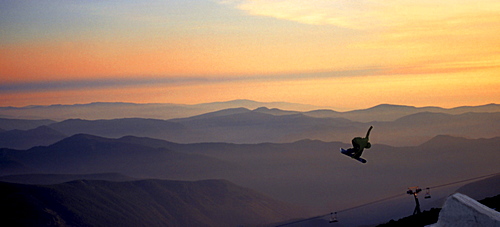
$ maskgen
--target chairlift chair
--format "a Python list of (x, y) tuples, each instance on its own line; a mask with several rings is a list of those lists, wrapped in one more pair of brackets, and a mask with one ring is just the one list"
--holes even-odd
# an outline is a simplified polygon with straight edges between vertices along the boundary
[(337, 212), (333, 213), (333, 211), (331, 214), (329, 223), (333, 223), (338, 222), (337, 217)]
[(427, 187), (426, 189), (426, 193), (424, 197), (426, 199), (432, 198), (431, 197), (430, 192), (430, 188)]

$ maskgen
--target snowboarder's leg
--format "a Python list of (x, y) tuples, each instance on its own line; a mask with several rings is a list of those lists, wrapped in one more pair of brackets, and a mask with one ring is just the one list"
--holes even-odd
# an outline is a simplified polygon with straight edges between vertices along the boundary
[(360, 158), (363, 152), (364, 151), (359, 151), (355, 152), (352, 156), (353, 158), (358, 159)]
[(351, 156), (358, 150), (354, 148), (350, 148), (348, 149), (343, 153), (350, 156)]
[(354, 140), (354, 139), (352, 140), (353, 148), (347, 149), (351, 152), (348, 154), (352, 156), (355, 157), (357, 153), (359, 153), (360, 148), (359, 144), (357, 144)]

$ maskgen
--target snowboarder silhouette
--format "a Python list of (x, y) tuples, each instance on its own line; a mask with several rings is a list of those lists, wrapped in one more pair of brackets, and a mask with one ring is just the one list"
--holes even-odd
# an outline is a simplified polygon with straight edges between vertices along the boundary
[(371, 147), (371, 143), (369, 141), (369, 136), (371, 129), (372, 131), (373, 126), (370, 126), (370, 127), (367, 132), (366, 137), (362, 138), (360, 137), (356, 137), (352, 139), (352, 143), (353, 147), (346, 150), (342, 149), (341, 150), (342, 153), (360, 161), (364, 163), (367, 161), (365, 160), (360, 158), (360, 157), (363, 152), (365, 148), (368, 149)]

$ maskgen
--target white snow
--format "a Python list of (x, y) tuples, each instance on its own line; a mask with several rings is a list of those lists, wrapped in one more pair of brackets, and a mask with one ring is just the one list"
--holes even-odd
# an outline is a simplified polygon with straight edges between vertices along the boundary
[(439, 215), (439, 219), (437, 223), (427, 227), (477, 227), (500, 227), (500, 213), (488, 207), (465, 195), (458, 193), (456, 193), (448, 197)]

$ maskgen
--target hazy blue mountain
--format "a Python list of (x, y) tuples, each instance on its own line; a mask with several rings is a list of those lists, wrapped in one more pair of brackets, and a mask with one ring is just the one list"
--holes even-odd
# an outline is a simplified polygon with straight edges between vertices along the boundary
[[(222, 142), (245, 143), (276, 142), (288, 142), (310, 138), (314, 139), (319, 138), (329, 140), (350, 140), (350, 136), (364, 129), (366, 124), (351, 122), (345, 119), (319, 118), (309, 117), (302, 114), (280, 115), (275, 115), (239, 108), (219, 111), (188, 118), (168, 120), (144, 119), (136, 118), (128, 119), (94, 120), (71, 119), (49, 125), (49, 127), (68, 135), (82, 133), (115, 138), (129, 135), (143, 137), (148, 137), (184, 143), (203, 142)], [(333, 128), (339, 130), (341, 135), (347, 135), (339, 138), (330, 133)]]
[[(291, 143), (263, 143), (257, 144), (205, 143), (182, 144), (149, 138), (128, 136), (117, 139), (111, 139), (87, 135), (75, 135), (49, 146), (22, 150), (0, 149), (0, 173), (5, 175), (24, 173), (82, 174), (112, 172), (140, 178), (161, 178), (185, 180), (202, 179), (225, 179), (247, 188), (261, 192), (279, 200), (310, 207), (314, 214), (322, 214), (344, 209), (394, 195), (406, 196), (397, 201), (388, 201), (386, 208), (390, 205), (396, 208), (390, 211), (383, 211), (382, 207), (358, 210), (344, 213), (344, 217), (377, 211), (393, 215), (408, 215), (413, 211), (414, 201), (404, 193), (410, 186), (433, 187), (462, 180), (500, 172), (499, 159), (500, 137), (485, 139), (470, 139), (448, 136), (437, 136), (419, 146), (395, 147), (374, 143), (371, 149), (366, 150), (363, 155), (369, 163), (363, 164), (339, 153), (339, 147), (348, 148), (350, 144), (337, 142), (325, 142), (318, 140), (302, 140)], [(429, 201), (421, 201), (424, 208), (428, 202), (434, 204), (441, 197), (455, 191), (432, 191), (434, 197)], [(368, 220), (376, 220), (380, 217), (386, 217), (376, 214), (364, 216)], [(6, 171), (8, 165), (17, 170), (21, 167), (22, 172)], [(30, 204), (40, 204), (31, 200)]]
[(404, 116), (420, 112), (432, 111), (436, 111), (440, 112), (445, 109), (439, 108), (427, 107), (419, 108), (411, 106), (394, 105), (386, 104), (382, 104), (366, 109), (356, 110), (344, 112), (338, 112), (331, 110), (315, 110), (304, 113), (309, 116), (325, 118), (325, 117), (338, 118), (342, 117), (348, 119), (355, 121), (363, 122), (378, 121), (392, 121)]
[(177, 122), (181, 121), (194, 120), (211, 119), (210, 118), (227, 116), (237, 114), (252, 112), (250, 110), (246, 108), (241, 107), (239, 108), (234, 108), (224, 109), (199, 115), (191, 117), (178, 119), (172, 119), (169, 121)]
[[(303, 139), (322, 139), (328, 141), (346, 139), (350, 141), (349, 137), (358, 131), (364, 130), (365, 124), (350, 121), (345, 119), (335, 118), (318, 118), (306, 116), (302, 114), (276, 115), (261, 112), (256, 110), (220, 116), (218, 115), (208, 117), (177, 119), (175, 121), (189, 128), (192, 134), (185, 137), (180, 141), (176, 140), (175, 142), (191, 143), (194, 142), (220, 142), (243, 143), (280, 142), (291, 142)], [(331, 134), (332, 130), (340, 130), (342, 135), (349, 135), (337, 138), (335, 134)]]
[(116, 139), (117, 142), (121, 142), (126, 143), (135, 144), (143, 146), (146, 146), (154, 148), (166, 148), (172, 150), (177, 150), (174, 148), (178, 148), (180, 146), (184, 146), (188, 144), (181, 144), (168, 141), (164, 140), (146, 137), (126, 136)]
[(499, 104), (491, 103), (492, 104), (488, 104), (479, 106), (463, 106), (449, 109), (453, 112), (450, 113), (457, 114), (458, 114), (470, 112), (498, 112), (500, 107), (500, 105)]
[[(174, 179), (201, 179), (223, 177), (227, 174), (239, 173), (240, 169), (236, 165), (198, 154), (181, 153), (163, 148), (157, 148), (124, 142), (119, 140), (100, 137), (84, 134), (78, 134), (48, 146), (35, 147), (24, 151), (20, 150), (1, 149), (2, 156), (0, 162), (11, 162), (18, 165), (11, 168), (2, 166), (2, 175), (37, 173), (52, 174), (72, 174), (119, 173), (134, 177), (150, 177)], [(19, 169), (25, 167), (30, 169)]]
[(234, 100), (222, 102), (217, 102), (198, 104), (192, 106), (198, 107), (202, 107), (202, 108), (218, 110), (232, 108), (236, 108), (241, 107), (249, 109), (255, 109), (261, 107), (275, 108), (280, 109), (298, 111), (307, 111), (317, 109), (322, 107), (312, 105), (295, 103), (285, 102), (260, 102), (251, 100), (243, 99)]
[(62, 105), (58, 104), (46, 106), (7, 107), (0, 107), (0, 115), (8, 116), (17, 118), (34, 119), (50, 119), (59, 121), (78, 118), (90, 120), (103, 119), (128, 118), (133, 118), (137, 117), (144, 118), (150, 118), (167, 119), (177, 117), (185, 117), (200, 114), (206, 111), (185, 105), (167, 104), (158, 104), (154, 103), (150, 104), (143, 104), (116, 102), (95, 102), (86, 104)]
[[(181, 118), (166, 120), (135, 118), (131, 118), (104, 120), (92, 120), (72, 119), (50, 124), (49, 127), (66, 135), (83, 133), (116, 138), (129, 135), (141, 137), (148, 137), (182, 143), (213, 142), (226, 142), (233, 143), (292, 142), (304, 139), (316, 139), (326, 141), (341, 141), (349, 143), (353, 137), (364, 136), (369, 126), (374, 126), (371, 137), (374, 142), (396, 146), (418, 145), (438, 135), (448, 135), (471, 138), (490, 138), (500, 135), (497, 130), (500, 126), (500, 112), (471, 112), (460, 114), (451, 114), (432, 112), (420, 112), (404, 116), (393, 121), (378, 121), (363, 123), (341, 118), (325, 117), (325, 113), (331, 111), (317, 111), (317, 116), (313, 117), (306, 113), (263, 108), (252, 110), (242, 108), (226, 109), (186, 118)], [(31, 141), (31, 136), (22, 136), (17, 132), (18, 138), (12, 138), (12, 141)], [(34, 145), (44, 145), (48, 143), (35, 144), (36, 138), (22, 147), (16, 145), (15, 148), (24, 148)], [(397, 109), (406, 107), (394, 107)], [(382, 106), (378, 108), (386, 108)]]
[(20, 130), (28, 130), (36, 128), (40, 126), (51, 124), (56, 122), (55, 121), (49, 120), (30, 120), (22, 119), (4, 118), (0, 118), (0, 128), (6, 131), (17, 129)]
[(279, 116), (283, 115), (287, 115), (298, 114), (302, 112), (296, 111), (283, 110), (276, 108), (270, 108), (272, 109), (265, 107), (260, 107), (255, 109), (252, 111), (257, 112), (264, 113)]
[(206, 103), (189, 105), (179, 104), (157, 103), (143, 104), (115, 102), (100, 102), (84, 104), (64, 105), (37, 106), (17, 107), (0, 107), (0, 115), (11, 118), (28, 119), (51, 119), (59, 121), (78, 118), (90, 120), (105, 119), (128, 118), (148, 118), (163, 119), (184, 118), (225, 109), (234, 108), (241, 108), (254, 109), (259, 107), (278, 108), (287, 110), (306, 111), (317, 109), (322, 107), (310, 105), (282, 102), (258, 102), (250, 100), (231, 100), (233, 101)]
[(51, 128), (47, 126), (40, 126), (36, 128), (28, 130), (16, 130), (18, 129), (8, 131), (0, 132), (0, 148), (26, 149), (36, 146), (44, 146), (49, 145), (58, 141), (68, 136)]
[(122, 182), (80, 180), (61, 184), (44, 186), (15, 184), (0, 182), (1, 218), (0, 223), (16, 226), (222, 226), (261, 225), (304, 215), (302, 210), (289, 204), (277, 201), (252, 190), (244, 188), (223, 180), (208, 180), (192, 182), (181, 181), (149, 180)]
[(405, 116), (423, 112), (441, 113), (454, 115), (468, 113), (468, 112), (483, 113), (487, 113), (500, 112), (500, 105), (496, 104), (490, 104), (479, 106), (469, 106), (452, 108), (448, 109), (437, 107), (417, 107), (400, 105), (382, 104), (367, 109), (363, 109), (344, 112), (338, 112), (326, 109), (310, 111), (303, 113), (309, 116), (325, 118), (325, 117), (338, 118), (345, 118), (354, 121), (362, 122), (381, 121), (393, 121)]
[(468, 113), (455, 115), (440, 113), (423, 112), (405, 116), (394, 121), (387, 122), (383, 121), (365, 123), (355, 122), (342, 118), (324, 118), (312, 117), (305, 114), (297, 113), (285, 115), (274, 115), (255, 110), (238, 109), (239, 113), (234, 113), (234, 110), (214, 113), (192, 118), (176, 119), (174, 120), (189, 129), (190, 133), (181, 138), (170, 137), (169, 140), (186, 143), (201, 142), (259, 143), (264, 142), (291, 142), (304, 139), (317, 139), (325, 141), (343, 141), (349, 143), (355, 136), (364, 136), (370, 125), (374, 126), (371, 137), (375, 142), (397, 146), (418, 145), (438, 135), (449, 135), (472, 138), (490, 138), (500, 135), (497, 130), (500, 126), (500, 112), (492, 113)]
[(455, 115), (440, 113), (423, 112), (406, 116), (392, 122), (373, 122), (374, 127), (373, 134), (373, 140), (382, 143), (396, 146), (417, 145), (438, 135), (449, 135), (470, 138), (490, 138), (500, 136), (498, 128), (500, 128), (500, 112), (492, 113), (467, 113)]
[[(7, 152), (6, 153), (7, 149), (0, 149), (2, 156), (0, 159), (0, 175), (19, 174), (35, 173), (39, 170), (34, 169), (29, 166), (26, 165), (12, 157), (4, 156)], [(13, 150), (10, 152), (14, 152), (17, 150)]]
[(187, 132), (185, 126), (175, 122), (153, 119), (131, 118), (124, 119), (98, 120), (93, 120), (71, 119), (48, 125), (52, 128), (68, 135), (72, 135), (82, 133), (108, 137), (120, 137), (128, 135), (144, 136), (167, 139), (171, 137), (175, 138), (184, 136)]
[[(374, 143), (372, 148), (364, 152), (363, 156), (368, 160), (368, 164), (362, 164), (340, 153), (339, 147), (349, 148), (350, 144), (335, 142), (325, 142), (317, 140), (303, 140), (291, 143), (265, 143), (255, 144), (209, 143), (180, 144), (156, 139), (129, 136), (118, 139), (110, 139), (87, 135), (76, 135), (46, 147), (37, 147), (25, 151), (4, 149), (0, 150), (0, 163), (11, 163), (12, 169), (8, 169), (5, 164), (0, 166), (2, 175), (36, 173), (69, 174), (84, 174), (114, 172), (138, 178), (156, 178), (188, 180), (217, 178), (229, 180), (243, 186), (262, 192), (280, 200), (308, 206), (317, 211), (325, 212), (324, 208), (339, 209), (397, 193), (404, 192), (407, 187), (418, 185), (422, 187), (437, 185), (492, 173), (500, 172), (498, 147), (500, 147), (500, 137), (488, 139), (469, 139), (447, 136), (438, 136), (419, 146), (403, 147), (393, 147)], [(370, 193), (366, 194), (366, 185), (370, 185)]]
[[(215, 143), (187, 144), (175, 149), (194, 152), (210, 156), (237, 164), (253, 171), (253, 175), (260, 177), (249, 179), (233, 179), (232, 181), (241, 185), (252, 187), (280, 199), (308, 205), (319, 204), (324, 204), (326, 200), (331, 200), (334, 207), (343, 207), (350, 206), (354, 201), (373, 200), (374, 193), (380, 193), (384, 195), (402, 192), (408, 187), (416, 185), (425, 186), (431, 186), (486, 174), (500, 172), (500, 166), (496, 165), (500, 155), (497, 151), (500, 144), (500, 137), (489, 139), (478, 139), (474, 140), (447, 136), (439, 136), (420, 146), (408, 147), (393, 147), (375, 144), (363, 154), (369, 162), (364, 165), (339, 153), (339, 147), (347, 148), (351, 145), (339, 143), (328, 143), (316, 140), (304, 140), (292, 143), (280, 144), (271, 143), (255, 144), (235, 144)], [(371, 194), (366, 194), (366, 185), (370, 185)]]
[(100, 173), (96, 174), (24, 174), (14, 175), (0, 176), (0, 181), (12, 183), (27, 184), (34, 184), (43, 185), (58, 184), (71, 181), (78, 180), (97, 180), (114, 181), (119, 182), (137, 180), (137, 179), (117, 173)]
[[(262, 109), (258, 111), (264, 111), (269, 114), (277, 115), (283, 111), (291, 113), (302, 112), (309, 116), (318, 117), (345, 118), (354, 121), (362, 122), (379, 121), (392, 121), (404, 116), (420, 112), (431, 112), (451, 114), (460, 114), (468, 112), (500, 112), (500, 105), (496, 104), (491, 104), (479, 106), (466, 106), (447, 109), (438, 107), (417, 107), (398, 105), (384, 104), (365, 109), (340, 112), (335, 111), (331, 108), (283, 102), (258, 102), (250, 100), (232, 100), (233, 101), (197, 104), (189, 105), (156, 103), (148, 104), (126, 103), (111, 103), (101, 102), (84, 104), (66, 105), (35, 106), (19, 107), (0, 107), (0, 116), (21, 119), (50, 119), (59, 121), (78, 118), (89, 120), (107, 119), (128, 118), (145, 118), (164, 119), (185, 118), (226, 109), (243, 108), (254, 110), (261, 107), (265, 107), (271, 110)], [(30, 129), (28, 128), (9, 128), (6, 130), (15, 129)]]

